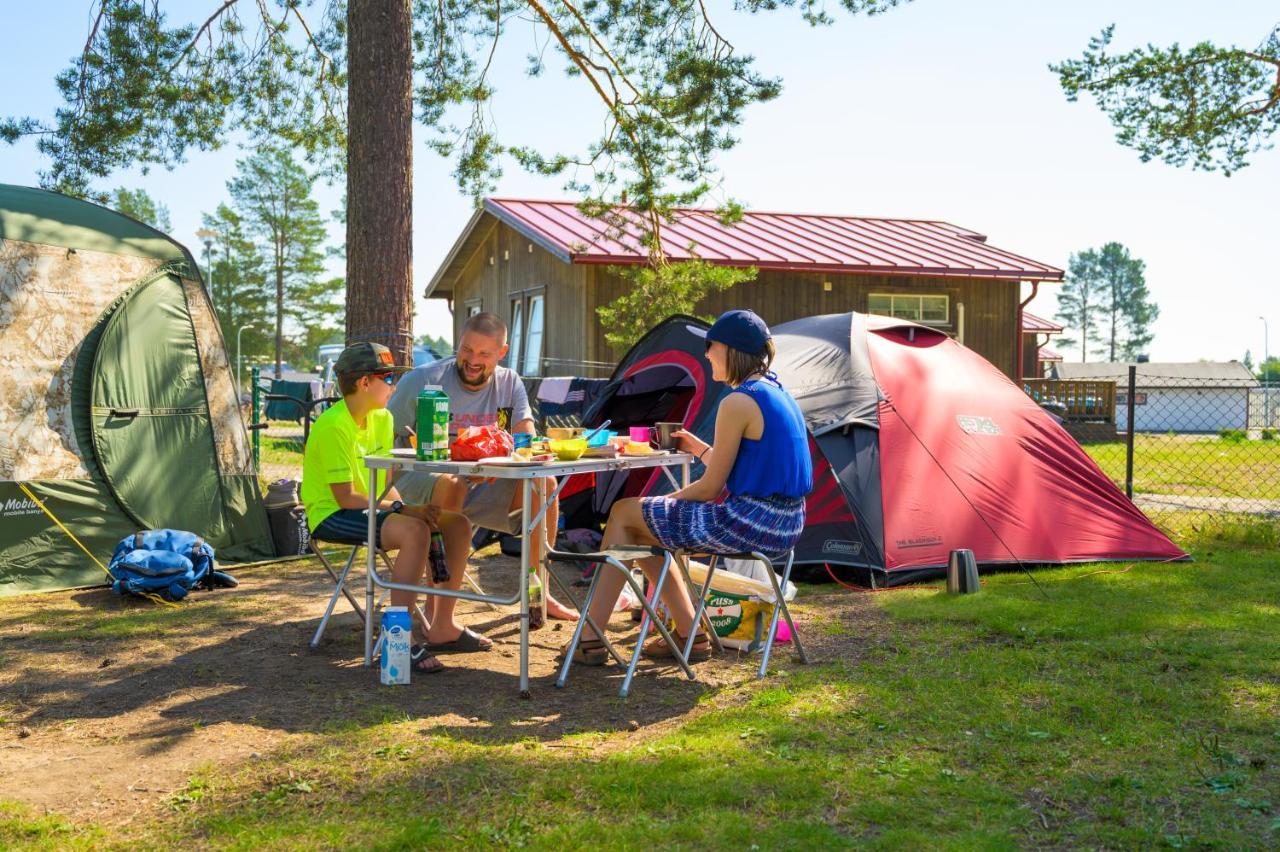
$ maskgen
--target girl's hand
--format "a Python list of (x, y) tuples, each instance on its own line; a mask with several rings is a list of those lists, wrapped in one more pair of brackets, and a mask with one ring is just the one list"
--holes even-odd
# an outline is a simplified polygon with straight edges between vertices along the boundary
[(672, 435), (677, 441), (677, 445), (680, 451), (699, 456), (711, 446), (684, 429), (673, 431)]

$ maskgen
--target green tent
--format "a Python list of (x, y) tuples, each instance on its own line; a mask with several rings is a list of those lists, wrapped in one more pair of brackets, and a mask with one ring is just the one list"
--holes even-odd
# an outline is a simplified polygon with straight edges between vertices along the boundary
[(180, 528), (199, 534), (215, 547), (220, 561), (236, 562), (272, 556), (270, 534), (222, 335), (196, 265), (186, 249), (162, 233), (104, 207), (48, 191), (0, 184), (0, 595), (100, 584), (107, 578), (76, 541), (105, 564), (118, 540), (141, 529)]

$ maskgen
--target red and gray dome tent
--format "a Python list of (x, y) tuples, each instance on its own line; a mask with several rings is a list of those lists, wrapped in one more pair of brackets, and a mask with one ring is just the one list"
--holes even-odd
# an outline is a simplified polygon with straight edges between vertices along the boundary
[[(816, 479), (807, 504), (807, 525), (796, 552), (798, 563), (851, 566), (874, 585), (895, 585), (940, 574), (952, 549), (970, 548), (981, 565), (1050, 564), (1123, 559), (1179, 560), (1187, 556), (1150, 522), (1049, 415), (985, 359), (933, 328), (885, 317), (850, 313), (803, 318), (774, 327), (778, 379), (798, 402), (808, 425)], [(705, 440), (711, 441), (717, 404), (729, 389), (711, 379), (703, 342), (690, 331), (707, 325), (692, 317), (676, 316), (661, 323), (631, 349), (584, 420), (590, 426), (610, 417), (615, 428), (677, 419)], [(605, 510), (617, 496), (669, 492), (665, 478), (639, 471), (625, 482), (601, 480), (596, 509)]]

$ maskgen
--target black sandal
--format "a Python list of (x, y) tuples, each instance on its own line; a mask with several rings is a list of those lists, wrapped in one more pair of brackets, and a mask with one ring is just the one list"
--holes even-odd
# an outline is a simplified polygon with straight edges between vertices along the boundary
[(447, 668), (433, 655), (429, 647), (424, 645), (413, 645), (410, 650), (411, 666), (411, 672), (418, 674), (435, 674), (443, 671)]

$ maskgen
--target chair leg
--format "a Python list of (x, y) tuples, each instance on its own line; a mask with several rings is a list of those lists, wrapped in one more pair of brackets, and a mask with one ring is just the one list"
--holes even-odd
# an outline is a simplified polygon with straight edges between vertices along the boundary
[[(346, 580), (360, 549), (358, 546), (353, 548), (351, 553), (347, 560), (340, 577), (334, 577), (336, 586), (328, 602), (324, 613), (310, 644), (311, 649), (317, 649), (337, 601), (340, 593), (346, 592), (350, 600), (350, 594), (346, 589)], [(321, 559), (328, 569), (327, 560), (321, 555)], [(363, 614), (357, 606), (357, 612), (361, 612), (361, 616), (363, 621)]]
[[(339, 585), (339, 578), (332, 565), (313, 540), (309, 543), (313, 552), (320, 560), (323, 566), (335, 584)], [(354, 610), (363, 621), (364, 613), (363, 608), (349, 589), (342, 585), (342, 590), (344, 595), (352, 606)]]
[(601, 572), (597, 571), (589, 588), (581, 611), (582, 615), (576, 625), (562, 665), (560, 673), (554, 684), (559, 688), (563, 688), (566, 684), (573, 657), (579, 645), (584, 628), (589, 624), (604, 644), (607, 650), (620, 666), (627, 663), (616, 650), (601, 627), (596, 624), (589, 614), (589, 608), (594, 596), (596, 588), (596, 582)]
[(757, 559), (765, 564), (766, 570), (774, 589), (775, 605), (762, 654), (762, 658), (758, 673), (758, 678), (766, 677), (769, 658), (776, 636), (776, 631), (780, 615), (785, 617), (791, 631), (793, 642), (801, 663), (808, 664), (808, 658), (784, 597), (783, 591), (788, 583), (794, 559), (794, 551), (790, 551), (788, 555), (780, 585), (771, 561), (759, 553), (753, 554)]
[(696, 588), (696, 607), (693, 622), (695, 629), (691, 629), (684, 651), (686, 658), (690, 654), (697, 635), (697, 625), (704, 625), (716, 654), (723, 654), (723, 646), (706, 610), (707, 599), (718, 562), (719, 556), (713, 553), (705, 580), (700, 588), (694, 584), (686, 564), (687, 555), (682, 553), (677, 557), (691, 596)]
[[(636, 644), (619, 695), (622, 699), (628, 696), (632, 680), (640, 658), (643, 652), (643, 647), (650, 625), (654, 626), (661, 632), (682, 668), (691, 680), (696, 679), (687, 662), (688, 650), (681, 651), (675, 647), (672, 636), (668, 632), (665, 626), (657, 616), (652, 604), (644, 598), (642, 589), (639, 590), (644, 611)], [(658, 601), (672, 562), (672, 554), (668, 551), (664, 556), (663, 565), (658, 578), (654, 586), (653, 599)], [(624, 569), (627, 581), (634, 589), (637, 585), (629, 569)], [(696, 631), (691, 631), (692, 636)]]

